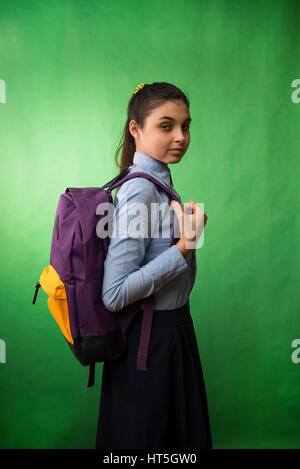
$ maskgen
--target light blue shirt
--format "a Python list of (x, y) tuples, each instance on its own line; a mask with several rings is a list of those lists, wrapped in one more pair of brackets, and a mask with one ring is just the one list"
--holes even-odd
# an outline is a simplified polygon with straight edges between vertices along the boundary
[[(102, 299), (105, 306), (109, 311), (115, 312), (136, 301), (154, 294), (154, 308), (160, 310), (167, 310), (177, 308), (186, 304), (195, 281), (197, 265), (195, 251), (184, 257), (176, 245), (169, 247), (173, 231), (175, 212), (169, 208), (169, 217), (159, 216), (159, 226), (165, 231), (164, 223), (167, 223), (168, 237), (164, 236), (166, 232), (162, 230), (163, 236), (152, 237), (151, 224), (149, 228), (148, 237), (133, 237), (127, 234), (124, 237), (124, 231), (121, 227), (128, 226), (132, 219), (129, 213), (137, 203), (145, 203), (150, 215), (151, 203), (163, 203), (168, 204), (169, 199), (167, 194), (160, 188), (145, 178), (138, 177), (127, 181), (116, 191), (114, 202), (115, 207), (112, 234), (104, 266), (104, 272), (102, 290)], [(145, 172), (153, 176), (170, 189), (180, 198), (179, 194), (174, 189), (171, 183), (171, 175), (167, 164), (142, 153), (135, 152), (132, 165), (128, 168), (130, 173), (137, 171)]]

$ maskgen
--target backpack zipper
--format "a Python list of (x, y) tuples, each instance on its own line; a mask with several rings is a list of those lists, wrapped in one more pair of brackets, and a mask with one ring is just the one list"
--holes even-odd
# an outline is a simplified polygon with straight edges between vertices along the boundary
[(35, 292), (32, 304), (35, 304), (38, 291), (38, 290), (41, 286), (40, 282), (38, 281), (36, 284), (35, 288)]

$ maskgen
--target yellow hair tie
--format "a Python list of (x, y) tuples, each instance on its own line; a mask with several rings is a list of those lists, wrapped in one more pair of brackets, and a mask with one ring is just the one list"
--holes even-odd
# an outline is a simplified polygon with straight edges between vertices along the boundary
[(134, 94), (135, 94), (146, 85), (143, 83), (137, 86), (135, 92), (134, 90)]

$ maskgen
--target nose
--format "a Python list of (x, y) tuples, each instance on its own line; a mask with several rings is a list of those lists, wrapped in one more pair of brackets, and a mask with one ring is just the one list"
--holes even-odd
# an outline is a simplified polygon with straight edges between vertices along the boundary
[(185, 137), (183, 133), (181, 131), (181, 133), (179, 132), (175, 137), (175, 142), (177, 143), (181, 143), (181, 144), (185, 141)]
[(181, 129), (177, 131), (175, 136), (175, 140), (177, 143), (181, 142), (182, 144), (185, 140), (185, 136), (182, 130)]

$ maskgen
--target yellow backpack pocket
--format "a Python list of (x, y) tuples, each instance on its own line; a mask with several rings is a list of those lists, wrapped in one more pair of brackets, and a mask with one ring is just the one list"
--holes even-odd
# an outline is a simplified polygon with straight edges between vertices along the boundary
[(48, 302), (48, 306), (50, 311), (61, 330), (66, 339), (70, 343), (74, 343), (71, 333), (70, 327), (68, 310), (67, 297), (65, 288), (64, 283), (60, 280), (59, 276), (56, 271), (51, 264), (45, 268), (42, 273), (39, 280), (40, 284), (45, 292), (49, 295)]

